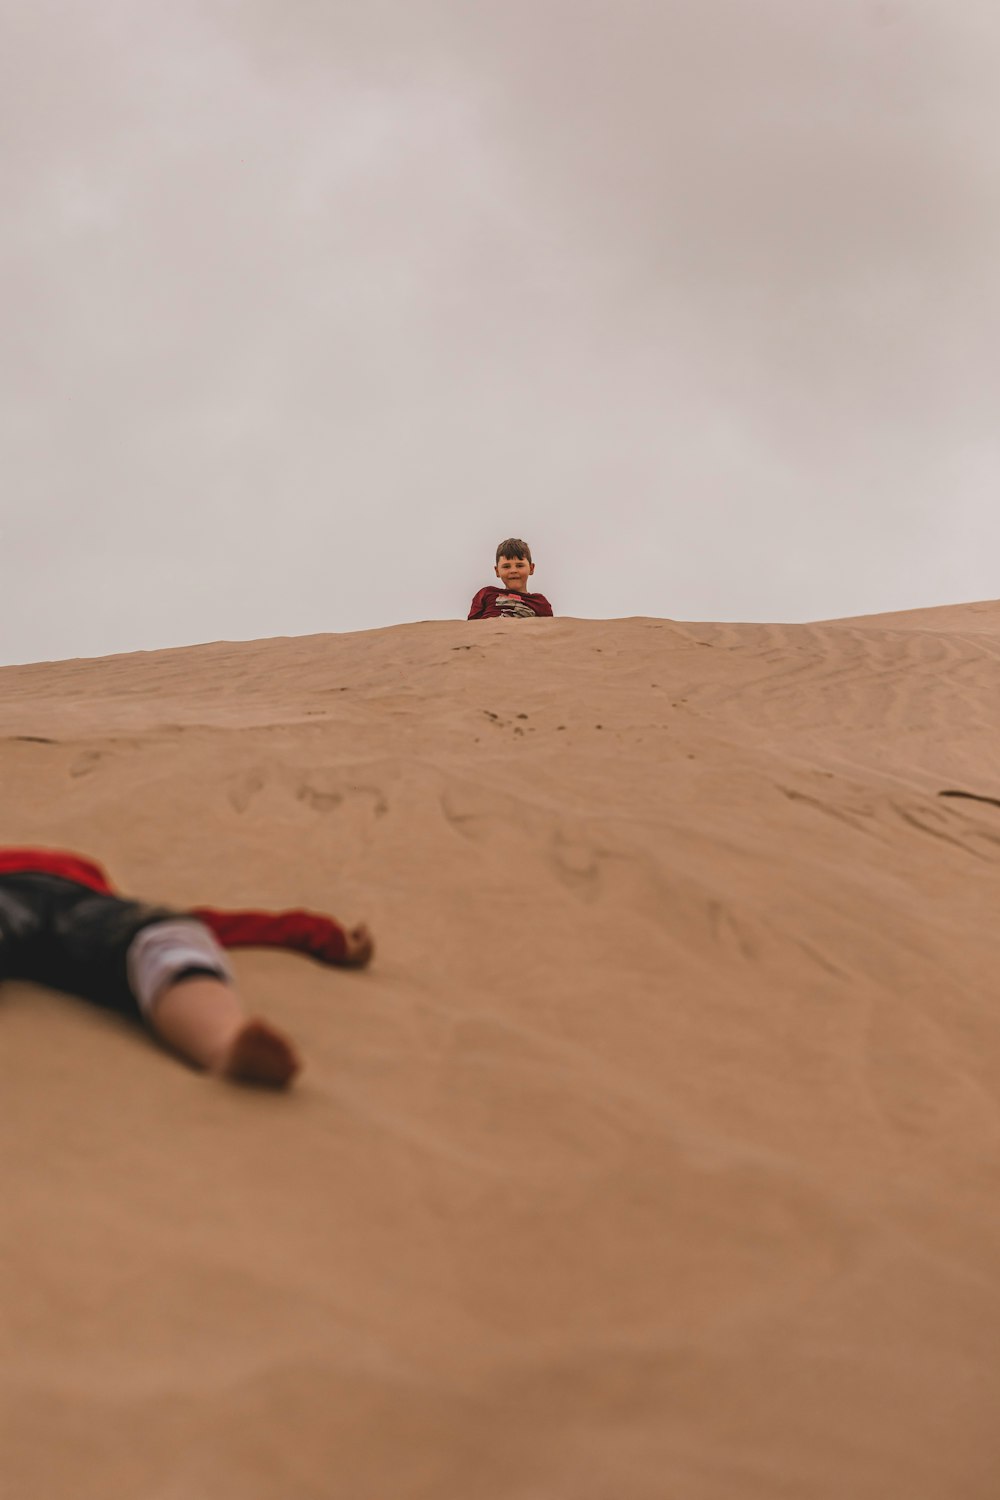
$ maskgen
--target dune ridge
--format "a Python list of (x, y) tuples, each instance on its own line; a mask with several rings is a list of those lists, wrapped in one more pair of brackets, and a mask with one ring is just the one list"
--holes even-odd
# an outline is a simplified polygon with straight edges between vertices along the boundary
[(12, 1497), (444, 1500), (882, 1499), (989, 1500), (997, 1493), (1000, 1312), (1000, 809), (941, 791), (1000, 796), (1000, 600), (975, 604), (808, 625), (732, 625), (661, 620), (430, 622), (350, 635), (230, 643), (0, 670), (0, 778), (5, 842), (73, 847), (102, 861), (125, 891), (179, 903), (310, 905), (373, 924), (380, 950), (369, 974), (340, 974), (279, 954), (238, 954), (241, 985), (299, 1039), (308, 1068), (291, 1098), (261, 1098), (194, 1076), (114, 1020), (64, 998), (10, 983), (0, 991), (7, 1125), (0, 1437)]

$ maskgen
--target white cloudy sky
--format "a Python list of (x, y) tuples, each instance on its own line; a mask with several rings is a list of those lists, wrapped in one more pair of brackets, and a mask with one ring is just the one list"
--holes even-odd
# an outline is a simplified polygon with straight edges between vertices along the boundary
[(997, 596), (1000, 561), (1000, 7), (990, 0), (92, 0), (0, 0), (1, 300), (0, 662), (463, 616), (473, 590), (490, 580), (495, 542), (513, 532), (532, 542), (541, 587), (562, 614), (727, 619), (805, 619)]

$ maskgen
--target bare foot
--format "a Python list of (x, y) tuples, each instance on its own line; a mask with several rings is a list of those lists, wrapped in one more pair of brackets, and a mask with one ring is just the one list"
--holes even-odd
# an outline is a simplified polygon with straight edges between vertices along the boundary
[(246, 1021), (229, 1044), (214, 1071), (229, 1080), (278, 1088), (287, 1087), (301, 1068), (301, 1062), (291, 1042), (264, 1020), (253, 1018)]
[(343, 966), (363, 967), (371, 961), (374, 951), (374, 940), (366, 924), (362, 923), (345, 933), (345, 953), (340, 962)]

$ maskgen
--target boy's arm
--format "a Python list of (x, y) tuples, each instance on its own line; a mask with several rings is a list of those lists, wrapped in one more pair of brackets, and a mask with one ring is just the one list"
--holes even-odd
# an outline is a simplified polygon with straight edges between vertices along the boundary
[(553, 613), (552, 606), (544, 595), (538, 594), (532, 595), (532, 606), (536, 615), (542, 617), (552, 617)]
[(356, 928), (349, 931), (333, 918), (303, 909), (293, 909), (277, 912), (254, 910), (222, 910), (211, 908), (194, 908), (189, 913), (210, 929), (223, 947), (279, 947), (308, 954), (323, 963), (341, 966), (359, 966), (368, 962), (372, 955), (372, 945), (366, 929)]
[(486, 597), (490, 591), (487, 587), (478, 591), (473, 599), (467, 619), (470, 620), (480, 618), (485, 605)]

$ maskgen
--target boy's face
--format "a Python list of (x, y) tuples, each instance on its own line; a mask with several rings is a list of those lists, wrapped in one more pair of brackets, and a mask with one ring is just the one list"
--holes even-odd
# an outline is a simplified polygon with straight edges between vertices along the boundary
[(496, 575), (500, 581), (502, 587), (512, 592), (521, 593), (526, 592), (527, 581), (535, 571), (534, 564), (525, 559), (511, 558), (501, 556), (495, 568)]

